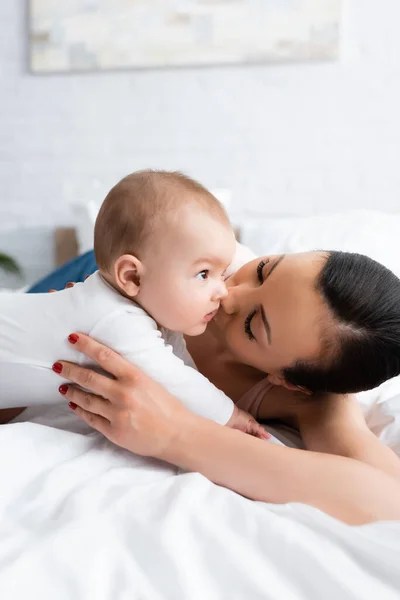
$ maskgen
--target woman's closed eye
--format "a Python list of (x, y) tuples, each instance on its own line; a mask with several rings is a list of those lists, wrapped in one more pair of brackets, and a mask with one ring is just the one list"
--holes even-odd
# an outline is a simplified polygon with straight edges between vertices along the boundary
[(244, 327), (245, 332), (249, 340), (255, 340), (255, 337), (251, 329), (251, 322), (257, 311), (254, 309), (246, 318), (245, 320)]
[(261, 284), (264, 282), (263, 269), (270, 261), (268, 258), (264, 258), (266, 259), (262, 259), (259, 263), (256, 270), (258, 279)]

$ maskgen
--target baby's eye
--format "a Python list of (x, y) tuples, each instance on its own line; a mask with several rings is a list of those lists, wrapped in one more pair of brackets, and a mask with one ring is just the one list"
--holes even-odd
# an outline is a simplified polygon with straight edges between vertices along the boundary
[(209, 271), (208, 270), (204, 270), (202, 271), (196, 275), (196, 278), (203, 280), (207, 280), (209, 275)]

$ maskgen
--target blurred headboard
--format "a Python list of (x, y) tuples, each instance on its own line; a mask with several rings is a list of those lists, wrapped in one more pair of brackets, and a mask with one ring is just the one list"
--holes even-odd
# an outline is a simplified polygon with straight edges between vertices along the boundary
[(0, 242), (0, 250), (14, 258), (20, 266), (22, 272), (21, 276), (13, 275), (0, 270), (0, 288), (19, 289), (32, 284), (48, 274), (57, 266), (74, 257), (77, 252), (76, 238), (74, 229), (68, 228), (55, 229), (54, 227), (42, 226), (31, 226), (27, 227), (6, 227), (1, 229)]
[[(76, 229), (72, 227), (58, 227), (55, 232), (55, 262), (57, 267), (67, 262), (78, 255), (78, 245)], [(239, 227), (235, 227), (236, 238), (240, 241), (240, 231)]]
[(72, 227), (61, 227), (56, 229), (55, 234), (55, 260), (56, 266), (59, 266), (74, 258), (78, 253), (78, 247), (76, 229)]

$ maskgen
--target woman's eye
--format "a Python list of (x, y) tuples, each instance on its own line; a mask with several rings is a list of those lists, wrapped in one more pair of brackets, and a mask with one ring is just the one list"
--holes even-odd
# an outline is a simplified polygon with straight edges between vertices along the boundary
[(244, 326), (245, 332), (250, 341), (255, 339), (255, 337), (252, 332), (251, 327), (251, 322), (256, 313), (256, 310), (253, 310), (247, 317), (245, 320)]
[(200, 272), (196, 275), (196, 278), (206, 281), (205, 280), (209, 279), (208, 278), (209, 272), (208, 270), (204, 270)]
[(262, 259), (258, 265), (257, 268), (257, 277), (259, 281), (262, 284), (264, 282), (263, 273), (263, 269), (265, 266), (265, 265), (269, 263), (269, 259)]

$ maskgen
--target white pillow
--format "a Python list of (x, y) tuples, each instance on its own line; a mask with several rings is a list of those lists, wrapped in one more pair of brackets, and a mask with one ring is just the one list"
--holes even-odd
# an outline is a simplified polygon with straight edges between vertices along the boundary
[(369, 210), (361, 210), (334, 214), (330, 214), (306, 217), (264, 217), (246, 220), (240, 225), (241, 237), (241, 242), (249, 247), (259, 256), (266, 254), (278, 254), (320, 249), (327, 250), (340, 250), (365, 254), (385, 265), (393, 271), (396, 275), (400, 277), (400, 214), (391, 214)]
[(94, 239), (94, 227), (97, 215), (103, 201), (92, 200), (88, 202), (77, 203), (72, 206), (74, 217), (78, 247), (78, 253), (81, 254), (93, 249)]

